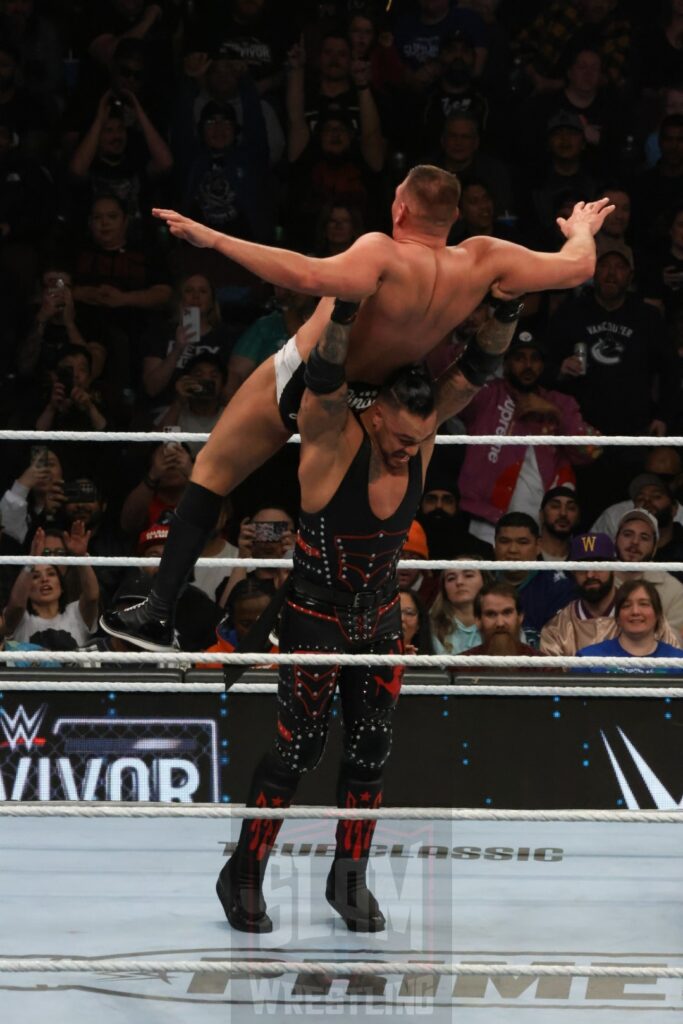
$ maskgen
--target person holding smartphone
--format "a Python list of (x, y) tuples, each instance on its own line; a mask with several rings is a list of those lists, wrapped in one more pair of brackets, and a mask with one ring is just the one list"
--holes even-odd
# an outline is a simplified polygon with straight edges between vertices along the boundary
[(107, 418), (100, 409), (101, 398), (92, 391), (92, 357), (88, 349), (78, 346), (67, 346), (62, 350), (62, 354), (52, 375), (52, 384), (48, 402), (36, 420), (35, 430), (105, 430), (107, 426)]
[[(218, 357), (208, 353), (200, 353), (187, 363), (185, 368), (175, 383), (175, 396), (173, 401), (157, 424), (160, 427), (175, 426), (182, 431), (205, 433), (210, 433), (220, 416), (225, 403), (223, 395), (227, 377), (225, 366)], [(201, 442), (189, 442), (189, 448), (195, 457), (204, 444)]]
[[(241, 521), (238, 539), (238, 558), (270, 558), (277, 559), (290, 557), (294, 547), (296, 526), (292, 517), (285, 509), (272, 506), (262, 506)], [(231, 593), (236, 586), (246, 579), (252, 577), (263, 582), (267, 581), (273, 589), (277, 589), (285, 580), (288, 574), (286, 570), (271, 568), (258, 568), (250, 572), (240, 567), (234, 567), (231, 572), (224, 589), (219, 598), (219, 605), (226, 607)]]

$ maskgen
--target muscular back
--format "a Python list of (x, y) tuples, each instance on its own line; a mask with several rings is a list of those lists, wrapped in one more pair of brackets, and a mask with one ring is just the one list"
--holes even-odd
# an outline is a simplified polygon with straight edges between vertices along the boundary
[[(390, 371), (408, 363), (421, 360), (461, 322), (481, 301), (491, 284), (485, 257), (486, 239), (474, 239), (455, 247), (440, 246), (435, 248), (415, 242), (399, 242), (378, 234), (377, 244), (382, 250), (384, 268), (377, 291), (363, 301), (352, 330), (347, 369), (348, 379), (380, 383)], [(333, 299), (324, 298), (319, 303), (313, 316), (298, 332), (298, 348), (305, 357), (320, 336), (329, 317)]]

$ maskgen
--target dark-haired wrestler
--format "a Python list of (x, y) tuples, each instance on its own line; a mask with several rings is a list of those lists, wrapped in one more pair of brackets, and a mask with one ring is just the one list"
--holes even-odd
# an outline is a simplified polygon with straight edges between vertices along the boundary
[[(401, 366), (421, 360), (491, 292), (495, 298), (509, 303), (524, 292), (577, 286), (592, 275), (595, 261), (594, 237), (611, 209), (607, 200), (577, 204), (569, 218), (558, 221), (567, 241), (558, 253), (539, 253), (493, 237), (473, 237), (454, 247), (446, 246), (449, 229), (457, 217), (460, 187), (456, 177), (438, 168), (418, 165), (397, 188), (392, 208), (392, 237), (377, 232), (364, 235), (342, 254), (320, 259), (227, 236), (165, 209), (153, 212), (167, 223), (171, 234), (201, 247), (212, 247), (269, 282), (304, 293), (362, 302), (352, 329), (347, 370), (349, 382), (362, 382), (352, 389), (357, 408), (368, 403), (389, 374)], [(217, 519), (223, 497), (280, 448), (295, 427), (303, 366), (329, 319), (332, 300), (323, 298), (311, 317), (278, 355), (259, 366), (233, 397), (196, 460), (191, 481), (177, 509), (152, 592), (144, 603), (122, 612), (104, 614), (101, 625), (108, 632), (150, 651), (172, 648), (174, 603)], [(491, 361), (503, 350), (476, 337), (469, 345), (461, 361), (459, 410), (491, 374)]]
[[(436, 391), (424, 367), (414, 364), (393, 372), (369, 407), (359, 412), (349, 408), (345, 367), (349, 336), (349, 304), (338, 302), (323, 337), (309, 356), (299, 414), (301, 509), (292, 573), (278, 632), (282, 652), (401, 653), (402, 635), (396, 564), (418, 506), (438, 424), (450, 416), (458, 395), (457, 374), (444, 375)], [(375, 808), (381, 805), (383, 767), (390, 752), (392, 719), (401, 688), (401, 667), (331, 666), (281, 666), (278, 693), (278, 719), (274, 746), (257, 767), (246, 803), (254, 807), (288, 807), (303, 773), (315, 769), (324, 749), (333, 695), (339, 687), (344, 727), (344, 746), (337, 793), (340, 808)], [(222, 871), (216, 888), (230, 924), (243, 931), (265, 932), (273, 929), (262, 895), (263, 875), (282, 820), (244, 820), (236, 851)], [(384, 917), (365, 880), (375, 821), (341, 819), (336, 829), (336, 852), (327, 881), (326, 897), (352, 930), (368, 932), (384, 929)]]

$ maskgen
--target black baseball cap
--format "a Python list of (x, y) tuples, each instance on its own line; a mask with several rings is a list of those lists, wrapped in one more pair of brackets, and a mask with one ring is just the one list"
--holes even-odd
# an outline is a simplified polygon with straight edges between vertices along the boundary
[(541, 510), (545, 507), (548, 502), (556, 498), (566, 497), (571, 499), (578, 503), (578, 500), (576, 490), (572, 487), (565, 485), (558, 485), (547, 490), (543, 496), (541, 504)]

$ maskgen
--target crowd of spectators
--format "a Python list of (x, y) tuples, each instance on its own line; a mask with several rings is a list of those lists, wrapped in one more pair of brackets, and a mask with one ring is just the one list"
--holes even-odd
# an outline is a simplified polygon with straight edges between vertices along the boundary
[[(389, 230), (393, 188), (416, 163), (434, 163), (460, 176), (461, 212), (449, 242), (484, 234), (554, 252), (563, 242), (555, 221), (576, 203), (608, 195), (616, 208), (598, 237), (595, 278), (573, 291), (530, 295), (500, 376), (485, 386), (447, 431), (520, 436), (520, 445), (438, 449), (405, 554), (415, 558), (576, 559), (683, 560), (683, 473), (680, 454), (665, 437), (683, 434), (683, 2), (677, 0), (415, 0), (158, 0), (0, 0), (0, 252), (2, 428), (49, 430), (169, 430), (167, 444), (3, 443), (0, 554), (159, 554), (200, 445), (174, 442), (174, 430), (209, 432), (241, 383), (307, 319), (314, 299), (271, 287), (213, 251), (180, 244), (150, 212), (155, 205), (177, 209), (219, 231), (324, 257), (344, 251), (365, 230)], [(568, 653), (616, 639), (635, 654), (633, 607), (649, 600), (657, 642), (683, 648), (683, 575), (654, 570), (639, 576), (586, 572), (405, 571), (400, 579), (406, 649), (413, 652)], [(87, 644), (96, 628), (98, 609), (146, 594), (149, 573), (106, 567), (84, 571), (48, 566), (22, 571), (1, 567), (2, 637), (55, 650)], [(285, 556), (293, 545), (298, 505), (295, 450), (291, 445), (227, 499), (204, 556)], [(234, 647), (279, 581), (278, 573), (198, 569), (178, 616), (185, 649)], [(437, 376), (491, 312), (482, 304), (427, 360)], [(524, 434), (585, 434), (584, 447), (525, 447)], [(658, 435), (661, 448), (600, 447), (600, 434)]]

